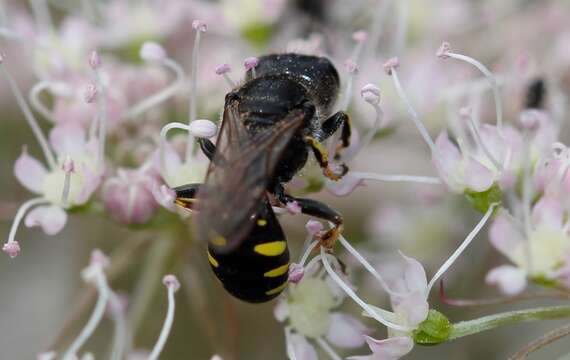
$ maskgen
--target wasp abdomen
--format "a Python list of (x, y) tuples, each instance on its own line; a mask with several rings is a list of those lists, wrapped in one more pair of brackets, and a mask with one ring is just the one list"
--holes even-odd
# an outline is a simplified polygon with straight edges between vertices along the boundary
[(281, 293), (287, 285), (288, 278), (289, 256), (285, 235), (275, 216), (269, 204), (265, 202), (265, 209), (254, 216), (250, 220), (255, 222), (251, 232), (238, 248), (228, 253), (222, 251), (218, 252), (215, 244), (210, 243), (208, 249), (208, 259), (215, 274), (222, 283), (226, 290), (236, 297), (242, 300), (255, 303), (269, 301)]

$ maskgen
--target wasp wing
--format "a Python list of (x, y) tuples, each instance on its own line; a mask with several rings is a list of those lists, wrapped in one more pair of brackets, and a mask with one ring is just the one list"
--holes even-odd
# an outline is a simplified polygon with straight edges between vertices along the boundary
[(267, 130), (252, 136), (247, 131), (243, 125), (238, 109), (238, 101), (232, 101), (224, 109), (222, 124), (216, 147), (216, 152), (209, 168), (205, 184), (198, 194), (198, 212), (194, 218), (194, 229), (198, 239), (204, 240), (215, 246), (218, 251), (227, 252), (236, 248), (250, 232), (253, 225), (252, 217), (258, 210), (276, 166), (292, 137), (303, 122), (304, 114), (303, 110), (294, 110)]

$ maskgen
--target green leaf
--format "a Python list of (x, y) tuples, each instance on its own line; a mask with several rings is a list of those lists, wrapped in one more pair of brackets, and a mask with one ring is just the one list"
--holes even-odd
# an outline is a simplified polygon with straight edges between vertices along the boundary
[(427, 318), (421, 323), (420, 323), (417, 329), (413, 331), (413, 338), (416, 344), (423, 345), (433, 345), (438, 344), (447, 340), (451, 332), (452, 326), (447, 317), (441, 313), (433, 309), (430, 309)]
[(500, 203), (502, 199), (502, 192), (498, 185), (495, 183), (487, 190), (483, 192), (477, 192), (469, 190), (465, 190), (465, 195), (470, 202), (476, 210), (485, 213), (493, 203)]

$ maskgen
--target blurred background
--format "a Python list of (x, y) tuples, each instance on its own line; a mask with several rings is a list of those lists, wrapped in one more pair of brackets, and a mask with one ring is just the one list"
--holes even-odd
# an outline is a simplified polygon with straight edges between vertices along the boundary
[[(87, 61), (90, 50), (98, 49), (105, 65), (113, 68), (109, 85), (120, 106), (127, 107), (171, 82), (172, 75), (160, 66), (145, 64), (137, 54), (144, 41), (158, 41), (189, 75), (194, 38), (192, 20), (201, 19), (209, 28), (201, 39), (198, 70), (198, 118), (218, 119), (228, 87), (214, 69), (223, 62), (232, 65), (231, 77), (236, 81), (243, 79), (242, 61), (247, 57), (292, 50), (326, 54), (336, 65), (344, 85), (348, 77), (343, 65), (355, 46), (352, 34), (360, 29), (369, 32), (351, 91), (350, 112), (357, 131), (364, 132), (374, 121), (374, 110), (360, 98), (360, 87), (370, 82), (382, 89), (383, 129), (350, 165), (353, 170), (391, 174), (436, 175), (429, 152), (406, 113), (381, 65), (390, 57), (399, 56), (401, 82), (434, 137), (460, 107), (478, 100), (483, 120), (494, 122), (494, 106), (490, 92), (462, 93), (461, 86), (481, 78), (479, 74), (465, 64), (437, 59), (434, 54), (442, 41), (449, 41), (455, 50), (484, 62), (501, 80), (506, 121), (514, 121), (522, 107), (526, 86), (538, 76), (546, 81), (548, 91), (547, 108), (566, 103), (570, 94), (570, 1), (411, 0), (268, 0), (64, 1), (1, 1), (0, 6), (0, 52), (6, 56), (5, 65), (26, 95), (37, 81), (68, 81), (80, 98), (86, 82)], [(230, 360), (286, 359), (282, 324), (273, 319), (274, 302), (253, 306), (228, 297), (210, 271), (203, 244), (192, 242), (190, 222), (158, 207), (144, 224), (129, 223), (109, 210), (99, 189), (86, 206), (70, 212), (66, 227), (56, 236), (45, 235), (40, 229), (21, 226), (16, 235), (23, 252), (15, 259), (0, 255), (0, 359), (30, 359), (43, 350), (63, 350), (84, 326), (94, 304), (95, 294), (81, 279), (80, 272), (88, 263), (91, 249), (100, 248), (113, 259), (108, 274), (111, 288), (125, 296), (135, 349), (151, 349), (158, 335), (166, 312), (166, 293), (160, 281), (164, 273), (176, 273), (183, 286), (176, 296), (178, 306), (172, 332), (161, 359), (207, 359), (217, 353)], [(421, 261), (430, 277), (481, 217), (463, 197), (448, 194), (442, 186), (371, 182), (345, 197), (336, 197), (324, 189), (311, 195), (338, 209), (346, 219), (345, 237), (373, 262), (380, 264), (399, 250)], [(41, 159), (41, 151), (3, 77), (0, 81), (0, 232), (6, 239), (19, 205), (33, 196), (14, 178), (14, 164), (25, 144), (31, 154)], [(112, 120), (107, 153), (110, 177), (120, 168), (138, 168), (154, 151), (161, 126), (170, 121), (187, 121), (188, 91), (184, 91), (132, 121)], [(553, 320), (507, 327), (433, 347), (416, 346), (406, 359), (504, 359), (531, 340), (560, 324)], [(485, 286), (484, 277), (490, 268), (506, 261), (489, 244), (485, 230), (445, 277), (447, 296), (473, 299), (497, 296), (496, 290)], [(456, 322), (503, 310), (538, 305), (531, 302), (505, 306), (457, 308), (441, 303), (435, 290), (429, 304)], [(348, 263), (350, 274), (362, 297), (379, 306), (387, 305), (387, 295), (339, 248), (339, 257)], [(281, 216), (294, 260), (298, 257), (304, 239), (306, 216)], [(113, 324), (106, 318), (84, 348), (100, 358), (107, 358)], [(82, 117), (82, 109), (46, 93), (41, 99), (59, 116)], [(563, 340), (540, 352), (536, 359), (569, 359), (570, 346)], [(42, 128), (47, 134), (54, 124), (37, 113)], [(369, 321), (376, 338), (383, 338), (386, 330)], [(361, 311), (347, 299), (342, 308), (355, 315)], [(299, 176), (300, 180), (312, 180), (314, 163)], [(40, 17), (42, 7), (49, 9), (51, 25)], [(366, 354), (365, 347), (344, 355)], [(567, 117), (563, 125), (563, 139), (567, 139)]]

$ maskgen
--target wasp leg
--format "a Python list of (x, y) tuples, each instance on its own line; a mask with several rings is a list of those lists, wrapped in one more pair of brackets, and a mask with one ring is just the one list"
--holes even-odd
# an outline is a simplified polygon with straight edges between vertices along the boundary
[(285, 193), (282, 185), (278, 185), (275, 191), (276, 198), (284, 205), (290, 202), (296, 202), (299, 206), (301, 210), (301, 213), (308, 215), (331, 222), (334, 226), (332, 228), (317, 235), (317, 238), (322, 246), (323, 246), (327, 249), (331, 249), (335, 243), (343, 228), (343, 219), (340, 213), (327, 205), (319, 201), (311, 199), (294, 197)]
[(321, 127), (321, 136), (324, 141), (328, 138), (340, 128), (342, 127), (340, 140), (341, 140), (336, 149), (335, 155), (335, 159), (340, 159), (340, 151), (345, 148), (349, 147), (352, 128), (350, 118), (345, 112), (339, 111), (324, 121)]
[(195, 184), (188, 184), (177, 187), (173, 189), (176, 193), (176, 197), (174, 201), (175, 204), (185, 209), (189, 210), (193, 210), (196, 203), (196, 198), (198, 191), (203, 184), (193, 183)]
[(214, 143), (208, 139), (204, 138), (198, 138), (198, 142), (202, 151), (207, 158), (211, 161), (212, 161), (216, 150), (216, 147)]
[(348, 172), (348, 168), (345, 164), (341, 164), (341, 173), (336, 173), (329, 168), (329, 164), (328, 155), (326, 150), (322, 144), (317, 139), (313, 137), (307, 136), (305, 139), (306, 143), (310, 146), (319, 164), (323, 171), (324, 176), (332, 180), (336, 181), (340, 179)]

